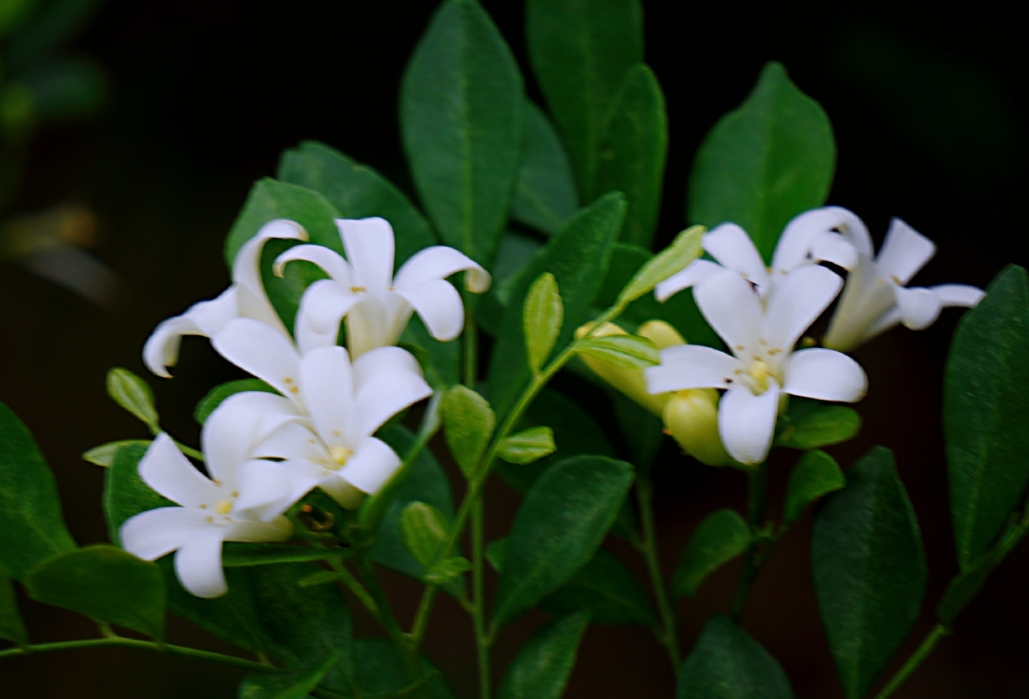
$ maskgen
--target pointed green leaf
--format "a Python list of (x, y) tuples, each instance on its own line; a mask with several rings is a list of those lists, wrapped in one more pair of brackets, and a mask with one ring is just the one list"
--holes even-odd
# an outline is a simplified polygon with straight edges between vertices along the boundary
[(102, 467), (110, 467), (113, 463), (118, 451), (123, 447), (128, 446), (140, 446), (145, 449), (151, 444), (150, 440), (121, 440), (103, 444), (88, 450), (82, 454), (82, 458), (86, 461)]
[(545, 272), (534, 281), (526, 296), (523, 313), (523, 320), (529, 366), (533, 373), (538, 373), (550, 355), (561, 329), (563, 320), (563, 306), (558, 286), (553, 275)]
[(652, 341), (646, 338), (634, 335), (609, 335), (611, 336), (593, 337), (579, 341), (575, 346), (575, 350), (580, 353), (609, 363), (621, 368), (632, 369), (641, 369), (660, 364), (660, 355), (659, 351)]
[(141, 421), (156, 435), (160, 430), (158, 414), (154, 405), (153, 392), (142, 378), (130, 371), (122, 368), (113, 368), (107, 373), (106, 384), (108, 395), (121, 407)]
[(633, 479), (632, 467), (627, 463), (601, 457), (582, 456), (568, 459), (549, 468), (535, 483), (527, 495), (513, 521), (497, 589), (493, 625), (499, 627), (518, 616), (567, 581), (593, 556), (614, 520)]
[(465, 475), (470, 476), (474, 473), (494, 431), (495, 425), (495, 416), (488, 402), (478, 393), (462, 385), (457, 385), (448, 390), (443, 399), (441, 410), (447, 444), (456, 461)]
[(293, 546), (284, 544), (240, 543), (229, 542), (224, 545), (222, 563), (224, 568), (265, 565), (334, 559), (338, 560), (351, 557), (354, 553), (352, 549), (340, 548), (316, 548), (305, 546)]
[(338, 151), (322, 143), (308, 141), (283, 153), (276, 176), (283, 182), (301, 186), (320, 193), (335, 206), (343, 218), (358, 219), (376, 216), (383, 218), (391, 224), (395, 235), (395, 266), (398, 267), (419, 250), (435, 245), (437, 241), (427, 221), (402, 192), (370, 166), (360, 164)]
[(649, 598), (637, 579), (616, 557), (602, 547), (569, 581), (538, 603), (539, 608), (555, 616), (561, 616), (578, 611), (588, 611), (591, 616), (591, 623), (619, 625), (631, 624), (650, 625), (656, 623), (656, 616)]
[(786, 414), (781, 417), (775, 441), (775, 445), (804, 450), (840, 443), (851, 439), (859, 432), (861, 425), (860, 415), (854, 410), (845, 406), (827, 404), (820, 401), (791, 397)]
[(738, 513), (730, 509), (721, 509), (707, 516), (698, 527), (691, 538), (676, 569), (673, 585), (674, 597), (693, 596), (703, 581), (720, 566), (746, 551), (751, 541), (751, 532), (747, 524)]
[(528, 429), (502, 439), (497, 450), (497, 456), (507, 462), (522, 465), (534, 462), (555, 452), (556, 446), (554, 441), (553, 430), (549, 427), (542, 426)]
[(264, 392), (277, 394), (277, 391), (265, 382), (255, 378), (236, 380), (221, 384), (213, 388), (200, 400), (194, 411), (194, 418), (199, 424), (203, 425), (211, 413), (226, 399), (235, 394), (245, 392)]
[(716, 616), (709, 618), (695, 647), (685, 661), (680, 672), (676, 699), (793, 699), (794, 695), (787, 678), (779, 664), (770, 654), (740, 628), (724, 617)]
[(515, 185), (521, 151), (524, 107), (521, 76), (512, 53), (487, 13), (473, 0), (446, 0), (436, 12), (410, 60), (402, 82), (400, 112), (403, 141), (415, 183), (424, 206), (444, 242), (489, 267), (496, 252)]
[(823, 205), (829, 192), (835, 167), (836, 149), (830, 122), (823, 109), (792, 82), (781, 64), (771, 61), (764, 68), (754, 89), (740, 107), (726, 115), (712, 128), (697, 152), (689, 182), (687, 218), (689, 222), (712, 227), (727, 221), (736, 223), (749, 233), (767, 262), (786, 223), (799, 213)]
[(845, 486), (846, 480), (836, 461), (829, 455), (819, 450), (813, 450), (805, 453), (790, 473), (787, 489), (783, 518), (784, 524), (791, 524), (797, 521), (809, 505), (819, 498), (831, 492), (839, 490)]
[(472, 566), (471, 562), (464, 558), (459, 556), (445, 558), (438, 564), (432, 566), (425, 577), (425, 581), (430, 584), (439, 585), (444, 585), (452, 581), (463, 573), (471, 570)]
[(423, 502), (411, 502), (402, 511), (400, 519), (400, 531), (402, 540), (406, 548), (419, 562), (428, 567), (434, 562), (440, 547), (447, 538), (450, 523), (437, 509)]
[(553, 234), (572, 216), (579, 207), (575, 183), (569, 162), (561, 141), (546, 115), (533, 103), (527, 99), (521, 162), (518, 173), (518, 179), (511, 209), (511, 217), (545, 234)]
[(847, 486), (826, 499), (816, 516), (812, 537), (812, 566), (818, 604), (828, 640), (847, 699), (863, 697), (903, 643), (918, 616), (926, 590), (927, 568), (917, 522), (903, 485), (897, 475), (892, 452), (876, 446), (847, 472)]
[(0, 568), (0, 639), (11, 641), (19, 645), (24, 645), (28, 643), (27, 632), (19, 612), (13, 582), (1, 566)]
[(963, 571), (969, 571), (977, 560), (996, 540), (1023, 499), (1029, 477), (1029, 432), (1024, 428), (1029, 421), (1029, 306), (1029, 289), (1025, 270), (1011, 265), (995, 279), (983, 300), (963, 318), (957, 329), (946, 370), (944, 394), (944, 421), (947, 450), (951, 508), (959, 563)]
[(660, 283), (685, 268), (703, 254), (701, 242), (705, 229), (701, 226), (692, 226), (678, 234), (669, 246), (643, 264), (618, 296), (618, 300), (623, 303), (631, 302), (650, 292)]
[(499, 699), (559, 699), (563, 696), (565, 687), (574, 665), (579, 644), (590, 620), (589, 613), (579, 612), (558, 619), (539, 628), (520, 650), (511, 663), (500, 686)]
[(307, 671), (260, 673), (252, 675), (243, 682), (238, 693), (238, 699), (306, 699), (339, 660), (339, 652), (331, 655), (315, 668)]
[(995, 569), (1005, 558), (1029, 533), (1029, 522), (1021, 522), (1012, 526), (995, 546), (980, 558), (970, 570), (960, 574), (950, 581), (937, 608), (937, 614), (940, 624), (950, 627), (957, 616), (975, 597)]
[(69, 552), (47, 561), (32, 569), (25, 579), (26, 589), (33, 598), (41, 602), (75, 611), (100, 621), (115, 624), (159, 639), (164, 635), (165, 587), (161, 572), (155, 564), (138, 558), (118, 548), (107, 545), (95, 545)]
[(23, 581), (28, 571), (40, 563), (68, 551), (75, 549), (76, 545), (64, 524), (58, 493), (52, 474), (29, 431), (17, 416), (5, 405), (0, 402), (0, 564), (14, 580)]
[(608, 115), (628, 72), (643, 59), (642, 9), (639, 0), (529, 0), (526, 5), (526, 38), (533, 71), (566, 144), (578, 177), (579, 189), (586, 201), (603, 192), (594, 185), (600, 156), (600, 145)]
[(656, 77), (647, 65), (639, 63), (627, 73), (606, 119), (606, 125), (599, 144), (599, 159), (595, 188), (596, 192), (621, 191), (627, 196), (628, 208), (620, 239), (647, 248), (651, 246), (659, 213), (668, 143), (668, 128), (664, 97)]
[(414, 694), (412, 684), (408, 678), (408, 672), (403, 661), (398, 655), (394, 646), (389, 640), (382, 638), (358, 639), (355, 643), (354, 655), (355, 683), (361, 696), (370, 699), (409, 696), (425, 699), (455, 699), (455, 695), (440, 672), (424, 656), (420, 657), (420, 669), (424, 674), (413, 684), (418, 687), (424, 687), (421, 694)]

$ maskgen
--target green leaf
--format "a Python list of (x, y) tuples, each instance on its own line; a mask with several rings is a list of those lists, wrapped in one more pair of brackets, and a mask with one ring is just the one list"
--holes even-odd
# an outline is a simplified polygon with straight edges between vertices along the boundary
[(785, 524), (792, 524), (800, 518), (807, 506), (826, 494), (842, 489), (846, 484), (846, 480), (836, 461), (828, 454), (819, 450), (813, 450), (805, 453), (791, 471), (788, 482), (783, 519)]
[(203, 425), (211, 413), (226, 399), (235, 394), (245, 392), (266, 392), (278, 395), (278, 391), (260, 379), (250, 378), (237, 380), (221, 384), (213, 388), (200, 400), (194, 411), (194, 418), (199, 424)]
[(292, 672), (260, 673), (252, 675), (243, 682), (238, 693), (238, 699), (306, 699), (339, 660), (339, 652), (329, 655), (318, 667), (308, 671)]
[(495, 416), (488, 402), (478, 393), (471, 389), (461, 385), (451, 387), (444, 396), (441, 408), (446, 440), (452, 454), (465, 476), (470, 477), (476, 470), (495, 428)]
[(420, 317), (414, 314), (408, 322), (401, 339), (402, 344), (414, 345), (423, 351), (428, 364), (419, 358), (420, 365), (422, 364), (426, 379), (435, 390), (441, 390), (460, 382), (460, 365), (461, 351), (459, 342), (451, 341), (444, 342), (434, 339), (429, 333)]
[(627, 446), (634, 465), (638, 471), (649, 472), (652, 465), (665, 441), (664, 426), (663, 420), (612, 387), (607, 387), (607, 391), (612, 401), (615, 417)]
[(120, 440), (106, 443), (90, 449), (82, 454), (82, 458), (86, 461), (102, 467), (110, 467), (113, 463), (118, 451), (123, 447), (128, 446), (141, 446), (145, 449), (151, 444), (150, 440)]
[(946, 370), (944, 392), (944, 418), (951, 505), (958, 559), (962, 571), (969, 571), (979, 556), (988, 549), (1002, 532), (1012, 513), (1023, 500), (1029, 477), (1029, 432), (1024, 428), (1029, 421), (1029, 295), (1025, 269), (1009, 265), (994, 281), (983, 300), (962, 319), (956, 331)]
[(812, 537), (812, 564), (817, 600), (828, 640), (847, 699), (863, 698), (903, 643), (918, 616), (926, 588), (927, 568), (917, 522), (903, 485), (897, 476), (892, 453), (885, 448), (875, 447), (847, 472), (847, 486), (826, 499), (816, 516)]
[(635, 300), (650, 292), (660, 283), (683, 269), (701, 256), (703, 252), (701, 242), (705, 229), (701, 226), (692, 226), (678, 234), (669, 246), (643, 264), (618, 296), (620, 302), (627, 303)]
[(620, 191), (626, 195), (629, 204), (620, 239), (647, 248), (651, 246), (659, 213), (668, 143), (668, 128), (664, 97), (656, 77), (647, 65), (639, 63), (627, 73), (606, 119), (606, 125), (599, 144), (599, 156), (595, 192)]
[(611, 336), (591, 337), (580, 341), (574, 346), (577, 352), (609, 363), (621, 368), (632, 369), (641, 369), (660, 364), (660, 354), (653, 342), (646, 338), (633, 335), (609, 335)]
[(27, 68), (18, 78), (31, 90), (33, 114), (41, 120), (50, 121), (69, 121), (94, 115), (103, 107), (110, 93), (109, 81), (106, 72), (95, 60), (77, 56), (51, 56)]
[(458, 556), (446, 558), (436, 565), (432, 566), (425, 577), (425, 581), (430, 584), (440, 585), (444, 585), (451, 582), (463, 573), (472, 569), (472, 563), (465, 558)]
[(610, 257), (625, 211), (625, 198), (620, 194), (614, 193), (603, 197), (588, 207), (579, 211), (549, 242), (542, 254), (533, 258), (511, 293), (510, 304), (502, 321), (491, 361), (486, 393), (498, 415), (506, 414), (531, 377), (527, 361), (524, 325), (522, 311), (530, 284), (543, 272), (551, 272), (563, 293), (564, 321), (555, 346), (560, 349), (570, 341), (576, 328), (588, 319), (590, 306), (604, 278)]
[(58, 493), (52, 474), (29, 431), (17, 416), (5, 405), (0, 402), (0, 564), (13, 579), (22, 581), (29, 570), (44, 561), (76, 548), (75, 543), (64, 524)]
[(676, 699), (793, 699), (794, 695), (787, 678), (779, 664), (767, 651), (729, 620), (721, 616), (713, 616), (707, 622), (693, 650), (684, 662), (679, 677)]
[[(404, 663), (391, 642), (383, 637), (372, 639), (359, 639), (355, 642), (354, 651), (355, 683), (360, 695), (368, 699), (384, 699), (388, 697), (408, 696), (412, 689)], [(428, 659), (421, 656), (419, 660), (423, 675), (417, 684), (424, 687), (422, 695), (410, 694), (421, 699), (455, 699), (453, 692), (444, 678)]]
[(627, 463), (596, 456), (581, 456), (568, 459), (549, 468), (535, 483), (527, 495), (512, 523), (504, 564), (499, 579), (492, 625), (498, 628), (518, 616), (567, 581), (593, 556), (614, 520), (633, 480), (632, 467)]
[(861, 421), (860, 415), (852, 409), (844, 406), (827, 404), (820, 401), (791, 397), (787, 412), (780, 420), (779, 429), (775, 441), (775, 445), (804, 450), (840, 443), (853, 438), (860, 431)]
[(121, 407), (141, 421), (155, 434), (160, 433), (159, 418), (154, 403), (153, 394), (150, 388), (143, 379), (127, 369), (119, 368), (113, 368), (107, 373), (106, 384), (108, 395)]
[(649, 597), (633, 574), (612, 554), (602, 547), (569, 581), (538, 603), (539, 608), (555, 616), (561, 616), (578, 611), (588, 611), (591, 616), (591, 622), (597, 624), (624, 625), (628, 624), (649, 625), (656, 623), (656, 617)]
[(524, 102), (521, 76), (510, 49), (486, 12), (473, 0), (446, 0), (436, 12), (410, 60), (401, 87), (400, 119), (404, 144), (416, 187), (424, 206), (446, 245), (459, 249), (488, 267), (493, 260), (506, 218), (517, 177), (522, 141)]
[(68, 552), (38, 565), (29, 572), (25, 581), (27, 591), (37, 601), (79, 612), (96, 620), (115, 624), (159, 639), (164, 635), (165, 588), (160, 569), (153, 563), (142, 560), (118, 548), (107, 545), (95, 545)]
[(595, 184), (600, 156), (600, 145), (609, 113), (628, 72), (643, 59), (642, 9), (639, 0), (530, 0), (526, 4), (526, 37), (531, 65), (549, 108), (562, 133), (578, 177), (579, 187), (584, 199), (589, 200), (601, 192)]
[(330, 559), (343, 559), (351, 557), (353, 553), (352, 549), (338, 548), (318, 548), (280, 544), (244, 543), (227, 542), (224, 546), (222, 560), (223, 567), (227, 568), (311, 561), (320, 561)]
[(515, 193), (511, 206), (511, 217), (518, 221), (548, 235), (556, 232), (575, 212), (579, 207), (575, 183), (567, 156), (557, 134), (546, 115), (533, 103), (527, 99), (521, 161)]
[(410, 502), (402, 511), (400, 519), (400, 531), (402, 540), (406, 548), (419, 562), (428, 568), (434, 562), (442, 544), (446, 541), (449, 529), (449, 522), (437, 509), (423, 502)]
[(497, 456), (507, 462), (522, 465), (534, 462), (555, 452), (556, 446), (554, 441), (553, 430), (549, 427), (542, 426), (527, 429), (505, 438), (498, 444)]
[(591, 618), (588, 613), (578, 612), (556, 620), (539, 628), (520, 650), (512, 661), (502, 682), (499, 693), (499, 699), (559, 699), (563, 696), (565, 688), (575, 662), (579, 644)]
[(523, 321), (529, 367), (534, 374), (538, 374), (551, 352), (562, 327), (563, 317), (563, 306), (558, 286), (553, 275), (545, 272), (535, 280), (526, 295), (523, 312)]
[(780, 63), (770, 62), (763, 68), (757, 85), (740, 107), (724, 116), (710, 131), (697, 152), (689, 181), (687, 220), (710, 227), (729, 221), (736, 223), (746, 230), (767, 262), (786, 223), (799, 213), (823, 205), (829, 192), (835, 167), (836, 151), (831, 124), (823, 109), (793, 83)]
[(427, 221), (402, 192), (370, 166), (360, 164), (338, 151), (322, 143), (308, 141), (282, 153), (276, 177), (283, 182), (301, 186), (320, 193), (347, 219), (358, 219), (376, 216), (386, 219), (393, 228), (395, 236), (395, 266), (399, 266), (418, 251), (436, 244), (436, 239)]
[(20, 646), (28, 644), (27, 632), (19, 612), (13, 582), (1, 566), (0, 568), (0, 639), (11, 641)]
[(752, 540), (750, 528), (738, 513), (730, 509), (721, 509), (707, 516), (698, 527), (691, 538), (676, 569), (673, 584), (674, 597), (693, 596), (703, 581), (720, 566), (745, 552)]

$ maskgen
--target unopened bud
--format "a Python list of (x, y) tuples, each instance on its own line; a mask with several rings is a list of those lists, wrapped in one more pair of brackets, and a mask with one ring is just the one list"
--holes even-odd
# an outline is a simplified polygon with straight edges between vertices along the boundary
[(720, 438), (718, 428), (718, 393), (713, 389), (692, 389), (677, 391), (669, 396), (663, 412), (663, 419), (670, 434), (688, 454), (709, 466), (724, 466), (733, 463)]
[[(656, 416), (661, 416), (670, 394), (653, 395), (648, 392), (642, 369), (628, 369), (585, 355), (581, 355), (582, 360), (599, 377)], [(593, 332), (593, 337), (602, 337), (616, 335), (629, 335), (626, 331), (612, 323), (606, 323)], [(579, 327), (575, 333), (576, 339), (580, 339), (595, 326), (592, 322)]]
[(673, 346), (687, 344), (686, 340), (667, 322), (659, 320), (654, 320), (646, 322), (639, 327), (637, 334), (642, 337), (651, 340), (658, 349), (662, 350)]

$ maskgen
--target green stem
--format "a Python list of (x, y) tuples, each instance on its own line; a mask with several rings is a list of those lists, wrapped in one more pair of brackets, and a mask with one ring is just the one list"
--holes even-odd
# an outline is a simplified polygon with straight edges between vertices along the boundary
[(477, 656), (480, 684), (480, 699), (489, 699), (491, 690), (489, 647), (492, 640), (487, 634), (485, 626), (484, 565), (484, 506), (481, 498), (473, 509), (472, 518), (473, 583), (473, 605), (472, 615), (477, 647)]
[(402, 630), (379, 582), (372, 563), (369, 557), (365, 552), (358, 556), (358, 561), (361, 574), (365, 587), (370, 593), (379, 611), (377, 617), (389, 636), (397, 650), (403, 660), (411, 682), (416, 681), (421, 674), (418, 659), (414, 649), (410, 646), (408, 637)]
[(163, 643), (159, 643), (116, 636), (103, 638), (49, 643), (9, 649), (0, 652), (0, 659), (4, 658), (30, 655), (38, 653), (101, 647), (116, 647), (146, 649), (176, 655), (208, 660), (252, 671), (268, 671), (272, 669), (258, 662), (214, 652)]
[(638, 542), (638, 548), (645, 557), (652, 583), (661, 621), (661, 632), (657, 634), (659, 642), (666, 647), (673, 669), (673, 673), (678, 675), (681, 659), (676, 622), (676, 617), (665, 587), (659, 557), (652, 504), (653, 488), (648, 476), (640, 475), (637, 481), (636, 492), (644, 538)]
[(379, 606), (376, 601), (368, 591), (361, 583), (341, 561), (334, 559), (326, 559), (330, 566), (344, 584), (370, 613), (381, 622)]
[(737, 589), (736, 597), (733, 605), (732, 620), (739, 625), (750, 590), (767, 555), (759, 555), (758, 547), (760, 543), (756, 534), (764, 522), (766, 508), (768, 467), (766, 461), (749, 472), (749, 521), (752, 538), (747, 550)]
[(937, 624), (930, 632), (912, 655), (881, 691), (877, 694), (875, 699), (885, 699), (893, 694), (924, 661), (942, 638), (950, 633), (942, 624)]

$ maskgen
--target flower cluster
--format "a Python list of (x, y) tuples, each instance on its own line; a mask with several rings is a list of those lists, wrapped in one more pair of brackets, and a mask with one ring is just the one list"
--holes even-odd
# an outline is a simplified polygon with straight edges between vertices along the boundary
[[(183, 314), (160, 323), (144, 347), (144, 361), (154, 373), (164, 377), (177, 360), (182, 335), (205, 335), (223, 357), (280, 393), (243, 392), (226, 399), (207, 417), (201, 437), (208, 478), (193, 466), (165, 433), (157, 437), (139, 464), (140, 477), (152, 488), (178, 505), (137, 514), (123, 524), (120, 534), (125, 549), (150, 561), (176, 550), (175, 570), (185, 588), (199, 597), (216, 597), (227, 589), (220, 561), (223, 541), (281, 541), (289, 538), (293, 527), (284, 514), (311, 490), (319, 487), (344, 507), (354, 509), (366, 495), (378, 492), (402, 465), (399, 456), (374, 434), (392, 416), (433, 393), (413, 355), (396, 345), (412, 313), (418, 313), (434, 339), (455, 339), (465, 323), (461, 296), (445, 277), (465, 270), (467, 289), (480, 294), (490, 286), (490, 274), (466, 256), (445, 246), (428, 247), (409, 259), (394, 276), (394, 239), (391, 225), (379, 218), (336, 221), (347, 258), (321, 245), (305, 244), (292, 247), (274, 261), (277, 275), (292, 261), (303, 260), (319, 265), (329, 277), (308, 286), (301, 299), (293, 332), (289, 332), (274, 309), (261, 281), (260, 260), (264, 244), (272, 238), (306, 241), (307, 235), (300, 225), (286, 220), (271, 221), (241, 248), (234, 261), (231, 286), (214, 300), (197, 303)], [(341, 326), (345, 324), (345, 347), (338, 344)]]

